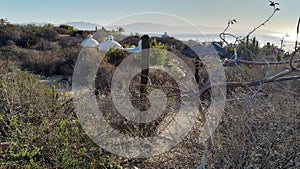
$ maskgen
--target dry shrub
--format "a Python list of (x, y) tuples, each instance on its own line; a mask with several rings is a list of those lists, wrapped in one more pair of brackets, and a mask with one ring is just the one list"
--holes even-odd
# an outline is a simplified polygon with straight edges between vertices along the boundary
[[(266, 84), (254, 87), (229, 89), (229, 93), (225, 111), (219, 126), (213, 136), (213, 140), (214, 144), (209, 157), (208, 168), (295, 168), (299, 167), (299, 152), (300, 148), (296, 141), (299, 140), (299, 124), (300, 120), (299, 111), (299, 80), (290, 81)], [(232, 81), (250, 81), (254, 79), (261, 79), (265, 75), (262, 73), (267, 67), (252, 67), (242, 66), (238, 67), (228, 68), (228, 78)], [(270, 74), (284, 70), (285, 66), (272, 66), (268, 72)], [(236, 70), (241, 74), (237, 75)]]

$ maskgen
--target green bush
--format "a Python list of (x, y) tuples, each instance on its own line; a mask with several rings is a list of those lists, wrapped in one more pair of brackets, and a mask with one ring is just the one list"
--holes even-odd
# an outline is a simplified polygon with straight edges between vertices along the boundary
[(153, 48), (156, 50), (151, 50), (150, 59), (151, 60), (153, 65), (164, 65), (168, 62), (167, 51), (167, 47), (163, 44), (161, 42), (157, 42), (157, 40), (155, 39), (153, 39), (150, 44), (152, 49)]
[(105, 57), (106, 62), (107, 62), (115, 66), (117, 66), (122, 62), (124, 58), (126, 58), (128, 54), (127, 53), (126, 51), (118, 49), (112, 48), (107, 52), (107, 53)]
[(74, 30), (74, 26), (71, 26), (63, 24), (58, 27), (60, 28), (70, 30)]
[(39, 81), (37, 76), (21, 71), (9, 62), (0, 61), (0, 127), (0, 164), (1, 168), (117, 168), (118, 164), (118, 160), (114, 156), (103, 151), (96, 145), (92, 142), (84, 132), (79, 123), (73, 108), (71, 99), (65, 96), (64, 97), (56, 90), (56, 86), (49, 86), (44, 84)]

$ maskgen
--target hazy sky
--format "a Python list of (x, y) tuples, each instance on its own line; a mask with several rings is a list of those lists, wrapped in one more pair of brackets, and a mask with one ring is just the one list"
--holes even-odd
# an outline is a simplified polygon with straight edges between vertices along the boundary
[[(69, 0), (0, 0), (0, 18), (7, 18), (10, 22), (17, 23), (40, 22), (48, 22), (56, 24), (77, 21), (82, 21), (105, 25), (114, 20), (134, 13), (145, 12), (160, 12), (172, 14), (186, 19), (196, 25), (210, 26), (215, 27), (224, 27), (230, 18), (236, 18), (239, 23), (234, 27), (237, 29), (251, 29), (265, 19), (273, 11), (269, 5), (268, 0)], [(277, 0), (280, 4), (280, 10), (274, 18), (262, 29), (280, 32), (287, 32), (291, 34), (296, 31), (296, 26), (300, 13), (300, 0)], [(173, 22), (163, 17), (157, 17), (155, 22), (165, 24), (176, 25), (181, 23)], [(136, 16), (134, 22), (148, 21), (146, 17), (141, 15), (141, 17)]]

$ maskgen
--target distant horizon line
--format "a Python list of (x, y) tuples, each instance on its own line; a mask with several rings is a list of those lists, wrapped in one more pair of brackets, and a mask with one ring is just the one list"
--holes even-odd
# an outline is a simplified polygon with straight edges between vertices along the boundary
[[(7, 21), (11, 23), (19, 25), (26, 25), (33, 24), (39, 26), (43, 26), (47, 24), (51, 24), (55, 26), (58, 26), (64, 24), (70, 24), (70, 26), (74, 26), (74, 28), (81, 30), (89, 30), (87, 31), (95, 30), (95, 27), (98, 27), (98, 29), (102, 27), (109, 29), (109, 28), (113, 29), (118, 26), (128, 26), (136, 24), (147, 24), (165, 26), (171, 28), (192, 28), (190, 27), (181, 25), (179, 26), (170, 25), (162, 23), (156, 22), (138, 22), (130, 23), (122, 25), (103, 25), (91, 22), (81, 21), (69, 21), (62, 23), (57, 23), (45, 21), (46, 22), (35, 22), (33, 21), (20, 23)], [(253, 35), (264, 35), (282, 38), (286, 33), (282, 32), (264, 29), (260, 29)], [(231, 31), (236, 31), (238, 32), (234, 35), (242, 35), (246, 34), (251, 31), (250, 29), (240, 28), (242, 29), (230, 28)], [(195, 26), (201, 30), (201, 28), (212, 29), (220, 29), (222, 30), (226, 28), (203, 25), (197, 25)], [(180, 32), (170, 32), (170, 33), (170, 34), (179, 35), (199, 35), (202, 33), (198, 33), (192, 32), (191, 33), (185, 32), (186, 33)], [(86, 26), (82, 26), (87, 28), (81, 29), (80, 27), (72, 25), (72, 24), (76, 24), (86, 24)], [(211, 35), (220, 33), (219, 31), (215, 32), (205, 32), (204, 30), (204, 34)], [(295, 35), (294, 34), (290, 34), (290, 37), (285, 40), (293, 41)], [(148, 33), (153, 34), (161, 34), (165, 32), (157, 31), (151, 32), (147, 31)], [(125, 30), (126, 34), (135, 33), (135, 32), (130, 31), (126, 31), (126, 28)], [(142, 34), (146, 32), (140, 31), (135, 31)], [(169, 33), (169, 31), (164, 31), (168, 33)]]
[[(188, 29), (193, 27), (183, 26), (174, 26), (166, 24), (154, 22), (140, 22), (130, 23), (123, 25), (102, 25), (90, 22), (80, 21), (76, 21), (70, 22), (68, 21), (63, 23), (39, 22), (29, 22), (17, 23), (11, 22), (8, 20), (9, 23), (19, 25), (28, 25), (32, 24), (38, 26), (43, 26), (47, 24), (51, 24), (55, 26), (63, 25), (64, 24), (72, 26), (77, 29), (80, 30), (95, 30), (95, 27), (98, 27), (99, 30), (102, 27), (106, 28), (104, 29), (112, 30), (119, 26), (123, 27), (135, 25), (143, 24), (147, 25), (148, 24), (159, 26), (162, 29), (161, 27), (171, 28), (180, 28), (184, 29), (184, 28)], [(215, 29), (216, 30), (212, 30), (217, 32), (207, 32), (203, 31), (202, 34), (200, 31), (199, 33), (186, 31), (182, 30), (178, 32), (164, 31), (156, 31), (154, 30), (153, 32), (149, 31), (128, 31), (125, 29), (124, 35), (129, 35), (132, 33), (146, 34), (158, 36), (162, 35), (165, 32), (172, 36), (180, 39), (184, 39), (188, 38), (193, 40), (204, 37), (217, 37), (222, 31), (215, 31), (217, 30), (218, 29), (223, 30), (223, 28), (221, 27), (216, 27), (200, 25), (195, 26), (201, 30), (201, 28), (211, 29)], [(261, 36), (271, 37), (273, 37), (268, 40), (275, 40), (276, 37), (278, 41), (274, 41), (275, 44), (278, 44), (279, 40), (287, 33), (278, 32), (270, 30), (260, 29), (250, 37), (258, 36), (263, 37)], [(248, 35), (246, 34), (252, 30), (248, 29), (238, 29), (230, 28), (231, 32), (236, 31), (235, 35), (238, 36), (243, 36)], [(294, 42), (294, 38), (295, 37), (291, 36), (285, 38), (285, 44), (291, 44)], [(90, 29), (82, 29), (77, 26), (73, 25), (77, 24)]]
[[(55, 26), (57, 26), (70, 23), (72, 24), (77, 23), (92, 25), (94, 25), (98, 27), (98, 28), (105, 27), (103, 28), (108, 28), (120, 26), (125, 26), (137, 24), (145, 24), (158, 25), (171, 27), (178, 28), (189, 28), (188, 26), (180, 25), (172, 25), (156, 22), (137, 22), (119, 25), (104, 25), (96, 23), (83, 21), (69, 21), (61, 23), (50, 22), (46, 21), (42, 22), (37, 22), (33, 21), (25, 22), (17, 23), (19, 22), (11, 22), (8, 20), (10, 23), (20, 25), (28, 25), (32, 24), (38, 26), (43, 26), (47, 24), (51, 24)], [(226, 26), (223, 27), (219, 26), (198, 25), (197, 25), (194, 25), (198, 28), (204, 28), (221, 29), (225, 29)], [(272, 30), (264, 29), (260, 29), (257, 31), (265, 31), (273, 33), (287, 34), (282, 32)], [(237, 28), (239, 29), (234, 28), (230, 28), (230, 30), (241, 31), (251, 31), (250, 29), (242, 28)], [(89, 30), (93, 30), (96, 28), (89, 28), (91, 29), (86, 29)], [(71, 24), (70, 26), (72, 26)]]

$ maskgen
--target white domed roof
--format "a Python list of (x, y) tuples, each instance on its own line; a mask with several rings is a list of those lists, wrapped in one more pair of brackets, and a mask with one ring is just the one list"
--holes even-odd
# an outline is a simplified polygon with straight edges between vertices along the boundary
[(114, 39), (113, 35), (110, 35), (106, 37), (106, 40), (114, 40)]
[(108, 51), (112, 48), (118, 49), (122, 49), (123, 48), (118, 42), (114, 41), (114, 37), (112, 35), (108, 35), (110, 36), (106, 37), (106, 41), (105, 41), (101, 43), (100, 44), (98, 48), (99, 51)]
[(88, 38), (84, 40), (81, 44), (81, 46), (91, 48), (93, 48), (99, 45), (99, 44), (94, 38), (93, 40), (93, 36), (90, 34), (86, 37)]

